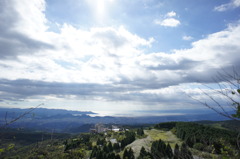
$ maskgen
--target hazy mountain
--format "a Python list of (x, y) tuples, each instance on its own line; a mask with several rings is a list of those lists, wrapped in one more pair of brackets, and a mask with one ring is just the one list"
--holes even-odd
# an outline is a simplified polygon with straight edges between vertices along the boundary
[[(88, 131), (92, 124), (100, 123), (107, 124), (113, 123), (114, 124), (126, 124), (130, 125), (143, 124), (154, 124), (162, 122), (175, 121), (189, 121), (210, 120), (215, 121), (226, 120), (226, 118), (219, 115), (215, 113), (198, 114), (176, 115), (149, 116), (135, 117), (120, 117), (106, 116), (102, 117), (98, 116), (93, 116), (95, 117), (89, 116), (92, 114), (97, 115), (93, 112), (71, 111), (59, 109), (52, 109), (38, 108), (31, 113), (10, 125), (10, 127), (19, 128), (28, 128), (42, 131), (46, 131), (67, 132), (71, 132), (75, 133)], [(0, 121), (1, 125), (5, 123), (5, 116), (7, 121), (11, 121), (13, 119), (17, 117), (21, 114), (27, 111), (27, 109), (20, 109), (0, 108), (0, 117), (1, 115)], [(7, 116), (5, 115), (7, 111)]]

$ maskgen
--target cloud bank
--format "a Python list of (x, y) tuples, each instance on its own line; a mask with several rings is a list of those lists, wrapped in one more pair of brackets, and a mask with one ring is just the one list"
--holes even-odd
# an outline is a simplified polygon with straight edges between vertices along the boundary
[[(0, 2), (0, 19), (3, 25), (0, 26), (0, 93), (2, 98), (2, 102), (13, 101), (28, 101), (32, 99), (47, 99), (51, 96), (55, 98), (81, 100), (121, 101), (136, 102), (143, 103), (147, 105), (154, 105), (158, 104), (165, 105), (179, 106), (183, 103), (187, 103), (191, 106), (192, 102), (184, 93), (196, 94), (196, 96), (202, 93), (192, 88), (199, 83), (213, 83), (212, 79), (220, 69), (231, 70), (233, 66), (239, 66), (240, 56), (240, 47), (239, 43), (240, 39), (240, 24), (238, 23), (229, 25), (226, 29), (209, 35), (201, 40), (192, 42), (191, 48), (187, 49), (174, 50), (170, 53), (164, 52), (147, 52), (155, 41), (154, 37), (144, 38), (132, 33), (123, 26), (115, 27), (94, 27), (87, 29), (78, 28), (66, 23), (58, 26), (59, 32), (55, 32), (50, 29), (48, 25), (49, 22), (44, 13), (47, 4), (42, 0), (22, 0), (21, 2), (12, 0), (4, 0)], [(180, 25), (180, 21), (174, 18), (177, 14), (173, 11), (166, 14), (165, 20), (154, 22), (157, 24), (169, 27), (175, 27)], [(183, 40), (192, 40), (191, 37), (186, 36)]]

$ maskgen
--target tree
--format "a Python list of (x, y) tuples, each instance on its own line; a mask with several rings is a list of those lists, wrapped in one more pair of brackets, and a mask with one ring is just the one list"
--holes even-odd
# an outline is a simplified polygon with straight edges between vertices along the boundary
[(175, 159), (179, 159), (180, 157), (179, 145), (177, 144), (176, 143), (174, 150), (174, 154), (173, 158)]
[(166, 153), (168, 157), (168, 158), (172, 158), (173, 157), (173, 153), (170, 145), (169, 144), (168, 142), (166, 149)]
[[(208, 108), (223, 116), (224, 116), (230, 119), (240, 121), (240, 74), (234, 67), (231, 73), (224, 70), (221, 71), (223, 72), (218, 72), (217, 76), (214, 79), (214, 83), (216, 83), (217, 84), (213, 86), (202, 84), (210, 91), (208, 91), (201, 89), (202, 93), (209, 99), (208, 102), (197, 99), (190, 96), (192, 98)], [(229, 113), (233, 111), (235, 113)]]
[(151, 154), (152, 153), (147, 152), (145, 148), (144, 149), (143, 145), (140, 151), (140, 154), (137, 159), (152, 159), (153, 158)]
[(120, 148), (119, 143), (114, 143), (113, 148), (115, 150), (119, 150)]
[[(214, 80), (217, 86), (218, 87), (212, 87), (208, 85), (203, 85), (206, 87), (214, 93), (215, 94), (212, 94), (202, 90), (202, 93), (209, 99), (210, 99), (211, 103), (194, 98), (192, 99), (194, 99), (208, 108), (223, 116), (236, 121), (240, 121), (240, 76), (239, 67), (237, 70), (233, 67), (232, 71), (228, 72), (224, 70), (221, 71), (223, 72), (218, 72), (218, 73)], [(237, 145), (240, 150), (240, 141), (239, 143), (240, 137), (240, 132), (238, 131), (237, 141)], [(233, 114), (231, 113), (229, 112), (233, 112)]]
[(155, 158), (168, 158), (166, 157), (171, 156), (172, 150), (169, 144), (170, 149), (168, 148), (167, 147), (167, 146), (164, 141), (163, 142), (160, 138), (160, 140), (154, 141), (152, 144), (151, 149), (151, 153), (154, 159)]
[(108, 145), (108, 149), (111, 153), (113, 151), (113, 147), (111, 142), (109, 142)]
[(128, 151), (128, 149), (125, 149), (123, 155), (123, 159), (134, 159), (135, 157), (134, 158), (134, 153), (132, 149), (130, 147)]
[(144, 135), (144, 131), (143, 128), (139, 128), (141, 129), (137, 129), (137, 135), (142, 136)]
[(181, 147), (180, 156), (180, 158), (189, 159), (193, 159), (193, 157), (191, 151), (190, 151), (185, 143), (183, 143)]

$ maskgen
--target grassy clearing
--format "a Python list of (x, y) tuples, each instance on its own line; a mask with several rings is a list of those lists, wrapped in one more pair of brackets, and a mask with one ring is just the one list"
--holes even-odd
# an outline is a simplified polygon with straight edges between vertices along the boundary
[(174, 147), (176, 143), (180, 145), (182, 144), (182, 141), (175, 136), (171, 131), (165, 131), (154, 129), (150, 129), (152, 130), (145, 130), (145, 133), (150, 136), (152, 140), (157, 140), (161, 139), (162, 140), (166, 143), (169, 143), (172, 148), (174, 148)]
[[(150, 151), (151, 145), (153, 141), (161, 139), (162, 140), (165, 142), (170, 144), (170, 146), (174, 149), (176, 143), (180, 145), (182, 144), (182, 141), (175, 136), (171, 131), (165, 131), (154, 129), (150, 129), (152, 130), (144, 130), (145, 136), (147, 137), (139, 139), (136, 140), (132, 143), (128, 145), (127, 144), (127, 148), (131, 147), (133, 149), (135, 157), (138, 157), (139, 155), (140, 150), (143, 145), (147, 151)], [(122, 153), (121, 154), (122, 156)]]

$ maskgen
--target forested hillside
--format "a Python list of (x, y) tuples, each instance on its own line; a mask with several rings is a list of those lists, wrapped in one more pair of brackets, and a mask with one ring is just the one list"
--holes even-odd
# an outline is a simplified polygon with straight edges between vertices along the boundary
[(176, 122), (160, 123), (151, 127), (131, 126), (122, 126), (121, 130), (117, 131), (114, 131), (110, 129), (99, 133), (95, 132), (89, 133), (84, 133), (72, 135), (68, 134), (64, 134), (36, 132), (12, 129), (1, 130), (0, 158), (25, 158), (29, 159), (34, 158), (47, 158), (66, 159), (70, 158), (113, 159), (132, 159), (136, 158), (141, 159), (156, 159), (163, 158), (178, 159), (207, 158), (239, 158), (238, 136), (238, 132), (232, 129), (222, 128), (216, 128), (213, 123), (206, 125), (206, 120), (204, 124), (189, 122)]

